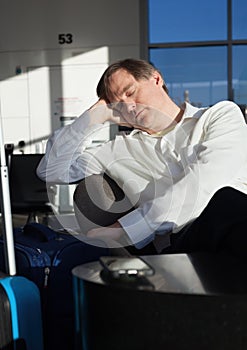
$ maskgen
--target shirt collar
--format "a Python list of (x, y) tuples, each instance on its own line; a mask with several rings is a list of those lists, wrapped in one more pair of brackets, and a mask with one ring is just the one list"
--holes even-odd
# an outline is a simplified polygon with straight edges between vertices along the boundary
[[(199, 108), (191, 105), (190, 103), (186, 102), (184, 104), (185, 107), (184, 112), (181, 119), (178, 124), (182, 123), (185, 119), (192, 118), (200, 118), (206, 108)], [(131, 131), (130, 135), (132, 136), (138, 133), (140, 133), (154, 137), (161, 136), (171, 131), (175, 126), (159, 132), (155, 134), (153, 134), (151, 135), (146, 132), (139, 129), (135, 129)]]
[(184, 103), (185, 107), (184, 112), (181, 121), (187, 118), (200, 118), (203, 113), (204, 112), (206, 108), (201, 108), (193, 106), (190, 103), (186, 102)]

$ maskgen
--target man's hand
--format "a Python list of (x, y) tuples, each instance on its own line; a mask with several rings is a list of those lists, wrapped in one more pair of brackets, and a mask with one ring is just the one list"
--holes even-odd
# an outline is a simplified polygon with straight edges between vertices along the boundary
[(119, 241), (125, 246), (131, 244), (129, 241), (125, 232), (121, 225), (120, 226), (119, 222), (115, 222), (115, 223), (111, 225), (106, 227), (102, 227), (89, 230), (87, 234), (86, 233), (87, 237), (94, 238), (99, 238), (108, 240)]
[(90, 118), (91, 122), (90, 123), (91, 125), (96, 124), (102, 124), (108, 121), (112, 122), (119, 125), (130, 126), (126, 121), (124, 117), (123, 113), (119, 107), (119, 104), (111, 104), (107, 103), (104, 99), (99, 99), (96, 103), (89, 108)]
[(126, 233), (118, 222), (115, 223), (106, 227), (102, 227), (89, 230), (87, 234), (88, 237), (95, 238), (109, 238), (113, 240), (118, 240)]

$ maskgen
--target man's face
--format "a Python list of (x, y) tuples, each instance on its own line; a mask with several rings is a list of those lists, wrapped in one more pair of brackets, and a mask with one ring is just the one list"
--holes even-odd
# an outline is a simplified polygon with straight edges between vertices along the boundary
[(155, 71), (151, 77), (148, 80), (144, 79), (138, 81), (129, 73), (125, 69), (121, 69), (112, 74), (109, 80), (109, 84), (111, 95), (109, 98), (113, 108), (117, 113), (121, 114), (121, 124), (137, 128), (151, 133), (159, 131), (163, 129), (164, 119), (164, 96), (165, 92), (163, 88), (163, 82), (159, 73)]

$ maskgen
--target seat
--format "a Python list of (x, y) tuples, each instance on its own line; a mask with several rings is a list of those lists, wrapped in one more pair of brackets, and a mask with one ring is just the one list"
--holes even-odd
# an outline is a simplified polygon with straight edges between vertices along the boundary
[(27, 222), (32, 221), (39, 221), (38, 217), (41, 216), (44, 224), (49, 214), (53, 213), (50, 198), (54, 191), (52, 187), (47, 187), (45, 182), (38, 178), (36, 173), (36, 169), (43, 155), (44, 154), (12, 154), (9, 159), (9, 179), (10, 187), (11, 209), (13, 214), (18, 214), (27, 215)]
[(94, 174), (80, 181), (75, 190), (74, 195), (74, 209), (76, 217), (82, 233), (86, 233), (90, 229), (102, 226), (107, 226), (112, 224), (122, 216), (134, 209), (131, 203), (122, 190), (113, 179), (106, 175)]
[[(73, 199), (74, 201), (74, 211), (81, 233), (86, 234), (91, 229), (99, 227), (105, 227), (110, 225), (117, 221), (120, 218), (133, 210), (134, 208), (132, 204), (124, 192), (113, 179), (106, 175), (95, 174), (90, 176), (89, 176), (79, 182), (75, 190)], [(125, 249), (113, 249), (112, 253), (116, 255), (147, 255), (157, 253), (152, 243), (150, 244), (141, 249), (138, 249), (133, 246), (126, 246)]]

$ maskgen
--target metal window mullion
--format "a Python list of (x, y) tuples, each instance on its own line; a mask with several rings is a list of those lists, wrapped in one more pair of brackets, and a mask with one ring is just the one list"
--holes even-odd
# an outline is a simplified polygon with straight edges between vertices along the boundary
[(233, 81), (233, 68), (232, 49), (233, 42), (232, 39), (232, 0), (227, 0), (227, 71), (228, 91), (228, 99), (233, 101), (234, 100)]

